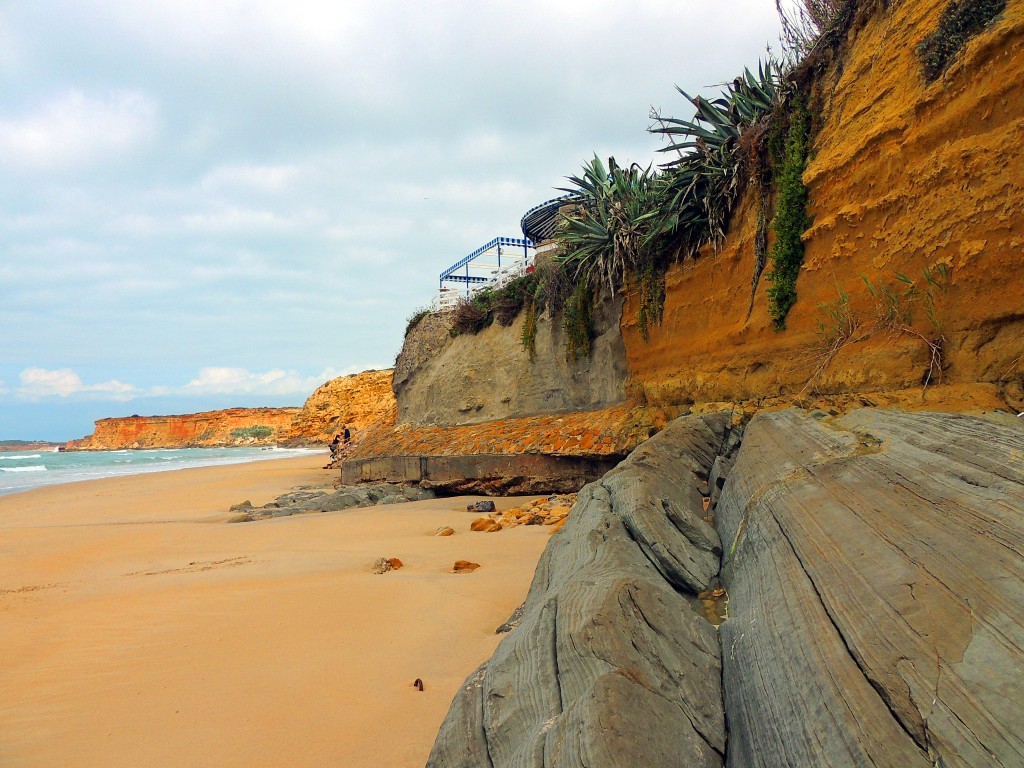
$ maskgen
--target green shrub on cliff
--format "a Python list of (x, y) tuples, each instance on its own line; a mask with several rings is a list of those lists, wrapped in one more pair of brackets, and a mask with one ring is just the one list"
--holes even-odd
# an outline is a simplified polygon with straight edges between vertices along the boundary
[(768, 290), (769, 312), (776, 330), (784, 330), (786, 316), (797, 299), (796, 284), (804, 254), (802, 235), (807, 226), (806, 206), (807, 202), (807, 191), (803, 181), (808, 152), (809, 118), (802, 98), (798, 96), (793, 100), (783, 162), (778, 172), (778, 201), (772, 227), (775, 233), (775, 242), (769, 253), (772, 265), (768, 278), (771, 284)]
[(943, 74), (969, 39), (980, 33), (1002, 13), (1006, 6), (1006, 0), (952, 0), (943, 11), (937, 29), (917, 45), (917, 54), (921, 63), (926, 82), (931, 83)]
[(408, 318), (404, 336), (408, 336), (413, 329), (418, 326), (421, 321), (430, 314), (430, 309), (422, 308), (413, 312)]
[(453, 311), (453, 321), (450, 333), (453, 337), (464, 334), (476, 334), (496, 321), (503, 327), (510, 326), (523, 309), (532, 301), (538, 285), (537, 274), (531, 273), (512, 280), (500, 288), (485, 288), (474, 294), (471, 298), (460, 300)]
[(596, 155), (583, 169), (583, 175), (569, 177), (575, 188), (561, 190), (575, 194), (577, 203), (571, 213), (565, 215), (558, 237), (564, 249), (553, 258), (563, 271), (572, 276), (574, 283), (586, 282), (596, 289), (606, 288), (613, 294), (622, 287), (627, 277), (644, 268), (652, 258), (654, 242), (660, 231), (659, 219), (663, 216), (662, 204), (651, 167), (643, 168), (636, 164), (623, 168), (611, 157), (607, 166)]
[(236, 439), (254, 438), (259, 439), (264, 439), (270, 437), (274, 431), (272, 427), (261, 425), (255, 425), (250, 427), (238, 428), (231, 431), (231, 436)]

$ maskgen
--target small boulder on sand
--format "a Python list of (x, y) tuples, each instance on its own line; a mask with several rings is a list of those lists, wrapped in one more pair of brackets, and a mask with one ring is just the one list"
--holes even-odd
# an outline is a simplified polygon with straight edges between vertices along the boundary
[(502, 525), (497, 521), (489, 517), (480, 517), (472, 522), (470, 528), (471, 531), (493, 532), (502, 531)]
[(385, 558), (381, 557), (374, 562), (373, 571), (376, 574), (382, 574), (392, 570), (396, 570), (404, 566), (401, 560), (397, 558)]
[(457, 560), (454, 564), (452, 573), (470, 573), (481, 567), (479, 563), (477, 563), (465, 560)]
[(486, 513), (494, 512), (496, 508), (494, 502), (489, 500), (483, 500), (467, 505), (467, 511)]
[(445, 526), (438, 528), (435, 532), (434, 536), (450, 536), (456, 534), (453, 528)]

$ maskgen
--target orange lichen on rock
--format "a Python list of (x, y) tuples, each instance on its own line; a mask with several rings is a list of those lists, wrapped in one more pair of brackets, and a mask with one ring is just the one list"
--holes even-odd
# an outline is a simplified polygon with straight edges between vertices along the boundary
[(67, 443), (66, 450), (108, 450), (255, 445), (274, 445), (290, 426), (299, 408), (235, 408), (184, 415), (158, 416), (134, 416), (102, 419), (96, 422), (94, 434)]
[(641, 442), (664, 426), (671, 414), (661, 409), (637, 408), (628, 403), (602, 410), (565, 414), (549, 414), (453, 427), (417, 427), (402, 425), (374, 429), (346, 458), (356, 460), (388, 456), (514, 455), (532, 453), (560, 456), (596, 457), (625, 455)]
[[(900, 286), (899, 272), (925, 287), (924, 270), (949, 272), (948, 286), (936, 292), (934, 323), (920, 304), (912, 314), (912, 329), (941, 345), (944, 383), (964, 385), (985, 381), (999, 388), (1011, 405), (1024, 399), (1024, 319), (1020, 257), (1024, 242), (1024, 175), (1020, 153), (1024, 124), (1024, 6), (1010, 3), (994, 24), (969, 42), (943, 77), (927, 85), (915, 52), (917, 42), (935, 29), (947, 0), (925, 0), (892, 4), (872, 15), (818, 82), (820, 101), (813, 110), (820, 120), (804, 178), (808, 188), (810, 228), (804, 233), (805, 259), (797, 284), (798, 299), (780, 333), (772, 329), (763, 276), (748, 318), (758, 207), (751, 189), (733, 215), (725, 242), (669, 270), (663, 324), (650, 329), (649, 344), (639, 336), (636, 292), (629, 296), (621, 321), (632, 378), (631, 392), (653, 405), (764, 398), (806, 392), (839, 393), (920, 389), (931, 360), (924, 339), (909, 333), (873, 330), (879, 313), (865, 283)], [(822, 305), (836, 306), (843, 294), (859, 327), (856, 339), (825, 359), (830, 319)]]
[(307, 400), (292, 422), (290, 427), (281, 438), (285, 444), (326, 444), (347, 425), (357, 440), (365, 430), (381, 425), (391, 425), (395, 423), (396, 404), (392, 388), (392, 369), (367, 371), (362, 373), (335, 378), (320, 386)]

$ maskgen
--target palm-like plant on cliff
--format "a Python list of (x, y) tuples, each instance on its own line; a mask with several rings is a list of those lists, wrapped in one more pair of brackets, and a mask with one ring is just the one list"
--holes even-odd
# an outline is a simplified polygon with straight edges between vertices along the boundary
[(565, 214), (558, 237), (563, 246), (562, 252), (554, 258), (556, 263), (573, 277), (575, 283), (584, 282), (594, 289), (606, 287), (613, 295), (629, 275), (637, 273), (652, 254), (651, 246), (659, 233), (662, 210), (656, 176), (649, 167), (645, 168), (635, 164), (623, 168), (611, 157), (607, 166), (596, 156), (583, 167), (583, 175), (567, 177), (574, 187), (561, 189), (575, 196), (575, 204), (570, 212)]
[(668, 138), (669, 144), (658, 151), (680, 153), (677, 158), (663, 165), (664, 172), (660, 179), (665, 218), (659, 226), (662, 231), (675, 233), (691, 252), (708, 241), (720, 240), (725, 234), (729, 214), (751, 171), (751, 158), (755, 149), (744, 142), (745, 138), (764, 134), (764, 124), (781, 99), (783, 90), (779, 66), (770, 59), (760, 65), (756, 76), (747, 69), (729, 85), (719, 98), (708, 100), (701, 96), (691, 96), (677, 86), (677, 90), (696, 110), (695, 116), (688, 120), (652, 115), (657, 125), (649, 130)]

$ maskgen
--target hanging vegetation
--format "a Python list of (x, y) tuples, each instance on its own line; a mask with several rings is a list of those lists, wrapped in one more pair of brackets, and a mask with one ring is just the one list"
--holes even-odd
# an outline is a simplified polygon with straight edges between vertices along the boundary
[(531, 364), (536, 358), (536, 339), (538, 323), (538, 310), (536, 301), (532, 299), (526, 305), (524, 321), (520, 333), (520, 340), (523, 347), (528, 353)]
[(808, 114), (802, 98), (796, 96), (792, 101), (789, 126), (785, 146), (785, 155), (777, 177), (778, 197), (775, 216), (772, 225), (775, 235), (775, 242), (770, 252), (771, 270), (767, 279), (772, 283), (768, 289), (769, 312), (776, 330), (784, 330), (786, 317), (797, 298), (796, 284), (804, 254), (802, 236), (807, 224), (806, 210), (807, 192), (803, 179), (808, 153)]
[(592, 350), (592, 318), (594, 290), (586, 281), (580, 281), (576, 285), (563, 310), (563, 328), (566, 334), (566, 356), (569, 361), (574, 362), (580, 359), (589, 357)]

